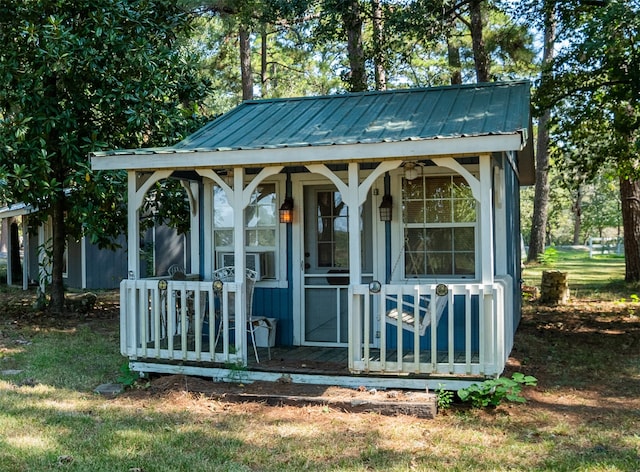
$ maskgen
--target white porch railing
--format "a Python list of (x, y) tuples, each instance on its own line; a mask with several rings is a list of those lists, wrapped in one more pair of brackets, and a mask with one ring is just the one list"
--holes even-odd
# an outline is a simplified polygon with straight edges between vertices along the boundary
[[(350, 314), (349, 369), (355, 373), (403, 375), (414, 374), (441, 376), (495, 376), (502, 372), (513, 344), (513, 290), (511, 277), (503, 277), (490, 284), (449, 284), (445, 295), (436, 295), (436, 284), (383, 285), (380, 293), (371, 294), (366, 283), (349, 287)], [(212, 282), (167, 280), (160, 284), (158, 279), (123, 280), (121, 284), (121, 353), (131, 359), (152, 359), (181, 362), (247, 363), (246, 324), (240, 319), (232, 326), (229, 312), (243, 313), (245, 297), (232, 297), (243, 289), (242, 284), (225, 283), (220, 297), (214, 292)], [(446, 302), (439, 314), (438, 303), (428, 304), (438, 297), (446, 297)], [(220, 325), (223, 329), (216, 344), (216, 334)], [(234, 309), (229, 308), (233, 298)], [(395, 310), (395, 316), (388, 316)]]
[[(350, 293), (352, 310), (350, 317), (352, 324), (349, 357), (349, 367), (352, 372), (378, 374), (414, 374), (494, 376), (502, 372), (513, 344), (513, 294), (511, 277), (501, 277), (492, 284), (449, 284), (445, 295), (436, 295), (436, 284), (383, 285), (379, 293), (370, 293), (368, 285), (351, 286)], [(440, 303), (429, 303), (439, 297), (446, 297), (443, 309)], [(379, 326), (376, 332), (372, 331), (374, 326)]]
[[(227, 363), (246, 363), (245, 323), (230, 323), (230, 295), (242, 290), (242, 284), (234, 283), (225, 283), (220, 298), (214, 293), (212, 281), (206, 281), (142, 279), (144, 280), (123, 280), (120, 287), (121, 305), (121, 353), (131, 359), (143, 358), (179, 361), (197, 361)], [(235, 297), (236, 303), (240, 302), (240, 307), (235, 306), (237, 314), (244, 309), (243, 297)], [(216, 334), (222, 318), (222, 335), (216, 340)], [(240, 340), (233, 345), (233, 339)], [(231, 329), (236, 330), (233, 335)]]

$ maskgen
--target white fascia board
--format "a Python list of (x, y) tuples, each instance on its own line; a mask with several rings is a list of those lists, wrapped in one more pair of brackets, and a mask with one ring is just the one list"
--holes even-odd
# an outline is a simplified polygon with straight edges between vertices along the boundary
[(6, 207), (0, 208), (0, 219), (9, 218), (19, 216), (27, 215), (33, 213), (37, 211), (37, 209), (33, 209), (30, 205), (19, 204), (17, 205), (13, 205)]
[(111, 155), (113, 156), (91, 156), (91, 165), (93, 170), (144, 170), (245, 167), (264, 167), (270, 165), (298, 165), (310, 163), (323, 163), (371, 160), (377, 161), (387, 159), (478, 154), (519, 150), (524, 147), (523, 137), (520, 132), (509, 134), (456, 138), (444, 138), (387, 143), (347, 144), (322, 145), (301, 147), (268, 148), (240, 150), (200, 151), (168, 153)]

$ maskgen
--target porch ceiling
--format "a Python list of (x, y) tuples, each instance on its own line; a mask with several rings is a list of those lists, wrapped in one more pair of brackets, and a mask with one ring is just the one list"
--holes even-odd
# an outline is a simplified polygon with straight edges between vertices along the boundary
[(92, 167), (97, 170), (134, 169), (142, 170), (212, 168), (244, 166), (291, 165), (312, 162), (329, 162), (446, 156), (511, 151), (521, 152), (520, 160), (533, 158), (528, 148), (531, 136), (529, 109), (530, 94), (528, 81), (416, 89), (408, 89), (315, 97), (247, 101), (203, 127), (198, 131), (172, 147), (96, 152), (91, 154)]

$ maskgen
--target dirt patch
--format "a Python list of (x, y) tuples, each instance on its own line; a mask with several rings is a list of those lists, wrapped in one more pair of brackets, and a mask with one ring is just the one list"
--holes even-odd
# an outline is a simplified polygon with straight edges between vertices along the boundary
[(291, 406), (295, 407), (315, 405), (324, 406), (351, 412), (376, 412), (380, 414), (391, 415), (405, 414), (423, 418), (434, 418), (436, 413), (436, 397), (433, 393), (416, 391), (367, 389), (364, 385), (354, 389), (342, 387), (307, 384), (297, 384), (286, 382), (272, 382), (258, 381), (245, 384), (226, 382), (213, 382), (207, 379), (182, 375), (167, 375), (154, 378), (144, 385), (144, 389), (129, 390), (125, 395), (134, 398), (149, 396), (174, 396), (178, 393), (188, 393), (194, 395), (202, 395), (210, 399), (239, 404), (250, 402), (257, 402), (272, 406)]

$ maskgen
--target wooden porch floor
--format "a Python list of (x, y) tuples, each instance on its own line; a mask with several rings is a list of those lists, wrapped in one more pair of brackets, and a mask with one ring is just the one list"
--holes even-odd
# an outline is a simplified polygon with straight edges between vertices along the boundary
[[(268, 349), (258, 347), (258, 355), (261, 363), (257, 363), (250, 345), (249, 350), (248, 369), (257, 371), (299, 373), (322, 375), (353, 375), (348, 368), (348, 348), (306, 346), (288, 347), (271, 347), (271, 360), (268, 359)], [(397, 351), (387, 351), (387, 362), (397, 362)], [(370, 349), (371, 360), (380, 361), (380, 353), (378, 349)], [(438, 352), (438, 362), (443, 363), (448, 362), (448, 352)], [(414, 362), (413, 352), (403, 355), (403, 362), (410, 363)], [(465, 362), (464, 352), (456, 353), (455, 361), (461, 363)], [(430, 363), (430, 354), (425, 352), (421, 362)], [(477, 352), (472, 358), (472, 363), (478, 363), (478, 357)]]

